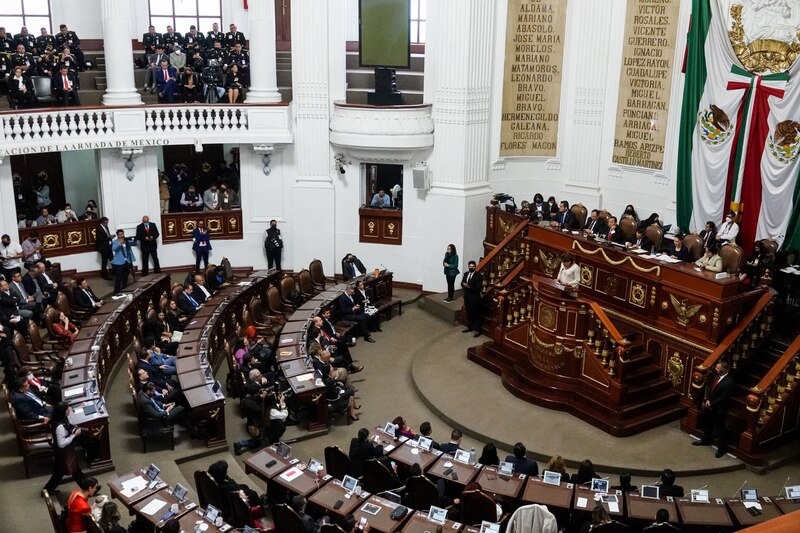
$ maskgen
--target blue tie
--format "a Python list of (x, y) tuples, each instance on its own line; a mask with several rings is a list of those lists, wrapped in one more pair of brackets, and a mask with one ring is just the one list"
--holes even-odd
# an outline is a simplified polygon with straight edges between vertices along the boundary
[(199, 304), (193, 299), (191, 295), (187, 294), (186, 295), (187, 297), (190, 301), (194, 307), (195, 311), (196, 310), (199, 308)]
[(158, 412), (160, 413), (164, 412), (164, 409), (161, 408), (153, 397), (150, 397), (151, 401)]

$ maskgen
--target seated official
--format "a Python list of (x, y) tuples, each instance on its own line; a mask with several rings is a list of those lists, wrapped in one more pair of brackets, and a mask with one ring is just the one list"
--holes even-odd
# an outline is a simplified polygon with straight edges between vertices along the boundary
[[(366, 292), (366, 286), (364, 280), (362, 279), (357, 281), (353, 295), (356, 304), (360, 305), (365, 311), (365, 313), (370, 304), (370, 300)], [(375, 313), (371, 315), (368, 315), (368, 324), (371, 332), (381, 332), (383, 331), (380, 326), (379, 314)]]
[(604, 221), (599, 216), (599, 210), (593, 209), (589, 218), (583, 228), (583, 233), (586, 235), (601, 235), (607, 232), (608, 227)]
[(579, 229), (579, 222), (576, 216), (570, 209), (569, 203), (566, 201), (560, 201), (558, 212), (551, 220), (551, 226), (563, 230), (575, 230)]
[(163, 45), (156, 45), (156, 51), (147, 56), (148, 65), (145, 77), (145, 81), (144, 90), (150, 90), (151, 94), (155, 93), (156, 83), (156, 78), (164, 60), (169, 61), (169, 56), (165, 53)]
[(624, 244), (626, 240), (624, 233), (620, 227), (618, 226), (616, 217), (612, 216), (608, 218), (608, 229), (603, 237), (607, 240), (614, 243), (620, 244)]
[[(259, 449), (264, 446), (278, 442), (285, 431), (286, 423), (289, 413), (284, 395), (280, 394), (277, 398), (267, 390), (252, 382), (248, 382), (245, 387), (245, 393), (241, 406), (242, 413), (246, 421), (247, 431), (251, 438), (234, 442), (234, 453), (239, 456), (245, 449)], [(268, 410), (269, 415), (265, 416)]]
[(170, 326), (173, 331), (183, 331), (184, 328), (190, 317), (184, 313), (178, 306), (177, 302), (173, 300), (170, 300), (166, 312), (166, 318)]
[(66, 203), (63, 209), (57, 212), (56, 219), (59, 224), (62, 223), (78, 222), (79, 220), (77, 215), (69, 203)]
[(194, 275), (193, 280), (194, 280), (193, 285), (192, 296), (198, 303), (203, 304), (212, 296), (212, 292), (206, 287), (205, 282), (205, 277), (201, 274), (198, 273)]
[(137, 399), (141, 413), (146, 422), (146, 432), (158, 433), (161, 432), (166, 424), (177, 424), (189, 430), (192, 438), (200, 438), (190, 420), (188, 413), (183, 406), (176, 405), (175, 403), (164, 403), (156, 399), (155, 395), (156, 391), (156, 385), (151, 382), (144, 386), (141, 392), (137, 395)]
[(326, 388), (326, 400), (331, 408), (346, 415), (350, 419), (356, 421), (360, 419), (356, 411), (360, 409), (361, 405), (356, 405), (354, 396), (355, 392), (353, 388), (345, 385), (341, 382), (334, 379), (333, 374), (334, 367), (326, 364), (326, 368), (321, 369), (322, 376), (322, 380)]
[(341, 315), (344, 320), (352, 321), (357, 323), (358, 334), (363, 337), (366, 342), (374, 343), (375, 341), (371, 336), (369, 331), (368, 318), (365, 314), (362, 306), (355, 303), (354, 295), (354, 287), (350, 284), (343, 295), (339, 297), (338, 301)]
[(646, 228), (638, 227), (634, 236), (629, 239), (626, 245), (626, 248), (643, 250), (649, 253), (652, 252), (654, 246), (651, 240), (646, 235)]
[(21, 278), (22, 285), (27, 294), (33, 296), (35, 302), (42, 306), (51, 305), (55, 303), (55, 295), (52, 296), (46, 299), (36, 280), (36, 276), (38, 272), (38, 268), (36, 265), (32, 265), (31, 269)]
[(23, 377), (16, 380), (15, 385), (15, 389), (11, 394), (11, 401), (16, 411), (19, 420), (49, 422), (53, 412), (53, 407), (31, 391), (29, 382)]
[(52, 323), (51, 328), (53, 334), (59, 339), (64, 340), (70, 343), (74, 342), (79, 332), (79, 328), (75, 324), (71, 322), (68, 316), (64, 313), (60, 311), (58, 321)]
[(199, 76), (193, 71), (191, 66), (187, 64), (184, 68), (180, 78), (180, 88), (181, 98), (184, 103), (193, 103), (200, 100), (202, 92)]
[(485, 444), (482, 450), (481, 456), (478, 458), (477, 462), (483, 465), (488, 466), (498, 466), (500, 462), (495, 443), (490, 442)]
[(595, 472), (592, 461), (588, 459), (584, 459), (579, 466), (577, 473), (573, 474), (570, 480), (571, 483), (581, 485), (590, 483), (592, 479), (600, 477)]
[(39, 321), (43, 311), (41, 303), (37, 303), (36, 299), (33, 295), (29, 295), (22, 284), (22, 277), (20, 272), (15, 272), (12, 276), (9, 285), (9, 293), (16, 301), (18, 309), (18, 314), (26, 318), (32, 319), (35, 321)]
[(671, 469), (664, 469), (661, 474), (660, 479), (660, 487), (659, 496), (670, 496), (679, 498), (684, 496), (684, 488), (679, 485), (675, 485), (676, 475)]
[(171, 355), (176, 355), (179, 343), (172, 341), (173, 330), (168, 320), (167, 321), (165, 311), (162, 310), (157, 313), (156, 317), (146, 320), (143, 325), (143, 334), (145, 338), (149, 337), (155, 339), (156, 344), (162, 352)]
[(669, 523), (670, 517), (669, 510), (665, 508), (661, 508), (656, 511), (655, 520), (653, 524), (642, 529), (642, 533), (661, 533), (670, 532), (680, 533), (681, 530)]
[(384, 189), (380, 189), (373, 197), (370, 203), (371, 206), (382, 207), (391, 207), (391, 199), (386, 193)]
[(356, 438), (351, 439), (348, 455), (354, 470), (360, 476), (363, 471), (363, 463), (368, 460), (372, 459), (376, 459), (384, 455), (383, 446), (375, 443), (368, 438), (370, 431), (366, 428), (360, 428)]
[(9, 293), (8, 282), (4, 280), (0, 280), (0, 323), (5, 328), (12, 330), (18, 331), (29, 340), (29, 335), (27, 330), (29, 319), (21, 316), (15, 300)]
[(291, 498), (289, 505), (297, 514), (301, 520), (303, 528), (301, 533), (318, 533), (322, 523), (330, 523), (330, 519), (326, 516), (322, 517), (319, 521), (315, 520), (313, 517), (306, 513), (306, 507), (307, 501), (305, 497), (301, 495), (296, 495)]
[(655, 225), (661, 228), (663, 226), (660, 220), (658, 213), (653, 213), (646, 219), (641, 221), (637, 226), (638, 227), (646, 228), (652, 225)]
[(83, 310), (93, 311), (99, 308), (104, 304), (103, 300), (99, 299), (93, 291), (85, 278), (79, 278), (76, 280), (78, 286), (73, 291), (73, 302), (76, 307)]
[(157, 347), (156, 339), (152, 337), (144, 338), (144, 346), (145, 350), (149, 355), (148, 361), (159, 368), (165, 376), (171, 376), (177, 374), (176, 365), (176, 356), (172, 355), (172, 356), (163, 354), (158, 346)]
[(177, 304), (182, 313), (190, 317), (194, 315), (200, 307), (202, 305), (193, 297), (193, 288), (192, 284), (185, 284), (183, 290), (179, 295), (177, 299)]
[(732, 210), (727, 214), (724, 222), (719, 227), (715, 238), (718, 244), (726, 244), (731, 242), (735, 242), (740, 229), (739, 225), (735, 222), (736, 212)]
[(348, 253), (342, 260), (342, 269), (343, 281), (348, 281), (356, 277), (360, 274), (362, 275), (366, 273), (366, 269), (363, 264), (354, 254)]
[(32, 369), (27, 366), (21, 366), (17, 373), (17, 378), (24, 378), (28, 383), (30, 387), (30, 391), (50, 405), (54, 405), (58, 403), (62, 400), (62, 396), (60, 384), (44, 378), (35, 376)]
[(513, 455), (508, 455), (504, 461), (514, 464), (514, 472), (518, 474), (524, 474), (530, 476), (538, 476), (539, 470), (536, 462), (526, 457), (526, 447), (520, 442), (516, 442), (513, 448)]
[(704, 270), (717, 273), (722, 271), (723, 266), (722, 259), (717, 252), (716, 243), (712, 241), (711, 245), (706, 247), (703, 255), (695, 263), (696, 266)]
[(681, 234), (676, 234), (673, 238), (673, 243), (669, 252), (671, 258), (680, 260), (681, 261), (687, 261), (689, 258), (689, 253), (688, 248), (683, 245), (684, 236)]
[(755, 241), (750, 255), (744, 264), (739, 275), (741, 281), (743, 285), (751, 287), (757, 286), (765, 270), (771, 267), (774, 261), (774, 255), (762, 247), (761, 241)]
[(439, 448), (441, 452), (453, 455), (457, 451), (461, 449), (460, 444), (463, 436), (461, 431), (457, 429), (453, 429), (451, 432), (451, 437), (449, 443), (441, 444)]
[(239, 67), (236, 63), (230, 66), (230, 67), (225, 77), (225, 89), (227, 93), (229, 103), (233, 104), (237, 103), (241, 92), (244, 86), (242, 76), (239, 72)]
[(167, 369), (161, 367), (167, 365), (161, 365), (152, 358), (152, 352), (145, 350), (140, 357), (137, 363), (137, 368), (146, 370), (150, 377), (150, 381), (156, 384), (159, 389), (167, 389), (170, 387), (177, 388), (178, 383), (171, 378)]
[(716, 224), (712, 221), (707, 221), (703, 230), (699, 234), (700, 238), (702, 239), (704, 248), (708, 246), (711, 243), (717, 243), (716, 239), (717, 231)]
[(56, 217), (50, 214), (48, 208), (42, 208), (39, 216), (36, 220), (37, 226), (41, 226), (53, 224), (57, 224), (57, 220)]
[(81, 104), (78, 92), (79, 87), (75, 74), (69, 72), (68, 66), (62, 64), (59, 69), (59, 73), (53, 76), (52, 81), (53, 93), (60, 106), (80, 106)]
[[(154, 394), (154, 398), (163, 403), (172, 403), (177, 401), (181, 397), (181, 392), (167, 384), (167, 386), (163, 388), (158, 388), (158, 384)], [(153, 382), (148, 372), (142, 368), (138, 368), (136, 371), (136, 378), (135, 389), (137, 393), (141, 392), (147, 384)]]
[(626, 218), (630, 218), (635, 221), (636, 225), (638, 226), (640, 222), (639, 217), (633, 205), (632, 204), (628, 204), (620, 218), (620, 220)]
[(440, 450), (440, 444), (432, 439), (432, 427), (429, 421), (425, 421), (420, 425), (419, 429), (419, 433), (416, 438), (417, 440), (421, 437), (431, 438), (432, 441), (431, 448), (436, 450)]
[(208, 474), (215, 482), (220, 491), (225, 495), (238, 496), (251, 507), (260, 507), (261, 503), (258, 494), (248, 486), (244, 484), (239, 484), (228, 476), (228, 465), (225, 461), (221, 460), (212, 464), (208, 469)]
[(33, 83), (30, 77), (23, 75), (23, 71), (20, 67), (16, 67), (7, 82), (8, 90), (12, 100), (12, 106), (18, 109), (26, 109), (34, 107), (36, 103), (36, 98)]
[(570, 475), (566, 471), (566, 466), (563, 457), (559, 455), (556, 455), (551, 457), (544, 470), (561, 473), (561, 483), (570, 483)]
[[(349, 373), (356, 373), (363, 370), (363, 366), (357, 366), (353, 364), (353, 360), (348, 347), (346, 343), (334, 336), (332, 337), (327, 333), (325, 319), (321, 316), (317, 316), (312, 319), (313, 326), (319, 330), (319, 335), (316, 340), (320, 344), (322, 348), (330, 353), (333, 358), (341, 359), (343, 367), (347, 369)], [(330, 316), (330, 310), (327, 308), (328, 316)]]
[(578, 289), (580, 282), (580, 267), (575, 262), (571, 253), (565, 253), (560, 256), (561, 263), (556, 281), (565, 287), (565, 290), (574, 291)]
[(160, 68), (155, 73), (155, 80), (159, 97), (163, 99), (167, 103), (174, 103), (175, 99), (175, 94), (178, 88), (177, 81), (177, 70), (173, 67), (169, 66), (169, 61), (163, 58), (160, 62)]

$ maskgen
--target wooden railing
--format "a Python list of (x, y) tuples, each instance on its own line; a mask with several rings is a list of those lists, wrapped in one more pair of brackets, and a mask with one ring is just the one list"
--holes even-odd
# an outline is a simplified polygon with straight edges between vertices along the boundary
[(620, 378), (624, 375), (623, 368), (626, 359), (628, 340), (624, 338), (599, 304), (592, 300), (585, 300), (590, 309), (590, 313), (587, 348), (594, 350), (595, 355), (601, 360), (601, 364), (608, 369), (608, 376)]
[[(496, 281), (506, 277), (511, 272), (515, 270), (529, 258), (530, 248), (528, 244), (524, 242), (523, 235), (528, 224), (526, 220), (520, 222), (510, 230), (503, 240), (499, 243), (478, 263), (476, 270), (483, 273), (483, 291), (487, 292), (494, 288)], [(521, 272), (520, 268), (517, 273)]]
[(19, 229), (19, 242), (26, 240), (32, 231), (37, 231), (43, 248), (42, 252), (45, 257), (50, 258), (61, 256), (95, 251), (95, 233), (98, 223), (95, 219), (76, 222), (45, 225)]
[[(508, 328), (530, 319), (532, 311), (532, 303), (530, 298), (531, 292), (531, 287), (528, 281), (518, 280), (513, 285), (509, 285), (511, 278), (508, 283), (502, 286), (498, 286), (496, 292), (491, 298), (495, 305), (496, 313), (496, 319), (497, 329)], [(524, 262), (519, 264), (524, 266)]]
[(747, 396), (746, 401), (748, 416), (748, 430), (755, 431), (767, 422), (778, 412), (795, 389), (800, 378), (800, 336), (798, 336), (786, 350), (775, 364), (758, 383), (750, 389), (751, 393)]
[[(756, 349), (771, 330), (772, 324), (772, 306), (776, 292), (769, 288), (739, 321), (720, 343), (706, 358), (700, 365), (696, 366), (692, 375), (692, 387), (699, 390), (704, 387), (708, 371), (724, 358), (729, 358), (732, 366), (735, 370), (742, 360), (748, 358)], [(702, 394), (697, 398), (702, 399)]]

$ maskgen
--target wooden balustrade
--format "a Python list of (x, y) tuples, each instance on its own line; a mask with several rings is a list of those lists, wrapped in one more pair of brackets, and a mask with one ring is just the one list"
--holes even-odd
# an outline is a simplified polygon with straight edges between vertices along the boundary
[(98, 224), (96, 219), (69, 223), (55, 224), (19, 229), (19, 242), (26, 240), (32, 231), (37, 231), (43, 248), (42, 253), (48, 259), (55, 257), (95, 251), (95, 232)]
[(238, 209), (233, 210), (167, 213), (161, 215), (161, 239), (164, 244), (179, 242), (191, 241), (193, 232), (199, 220), (203, 220), (211, 235), (213, 247), (213, 240), (239, 240), (243, 238), (242, 219), (242, 211)]
[(587, 335), (590, 339), (594, 338), (594, 347), (595, 355), (599, 354), (603, 366), (608, 368), (609, 377), (622, 379), (624, 375), (624, 364), (626, 359), (628, 340), (624, 338), (599, 304), (592, 300), (586, 300), (596, 321), (597, 329), (588, 331)]
[[(524, 232), (528, 223), (526, 218), (511, 228), (509, 221), (505, 237), (491, 250), (484, 257), (476, 267), (476, 271), (483, 272), (483, 293), (493, 289), (497, 281), (515, 271), (518, 275), (522, 271), (519, 267), (520, 263), (524, 266), (530, 256), (530, 247), (524, 240)], [(509, 281), (514, 277), (508, 276)]]
[(746, 399), (748, 415), (748, 429), (752, 432), (757, 431), (758, 427), (764, 425), (780, 409), (796, 387), (800, 377), (800, 336), (798, 336), (786, 350), (758, 384), (750, 388), (751, 392)]

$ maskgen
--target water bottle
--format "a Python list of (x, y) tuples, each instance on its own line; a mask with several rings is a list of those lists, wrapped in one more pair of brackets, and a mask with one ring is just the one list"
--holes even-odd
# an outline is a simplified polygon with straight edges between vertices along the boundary
[(470, 465), (474, 465), (476, 462), (475, 448), (473, 446), (471, 449), (470, 447), (469, 462)]

